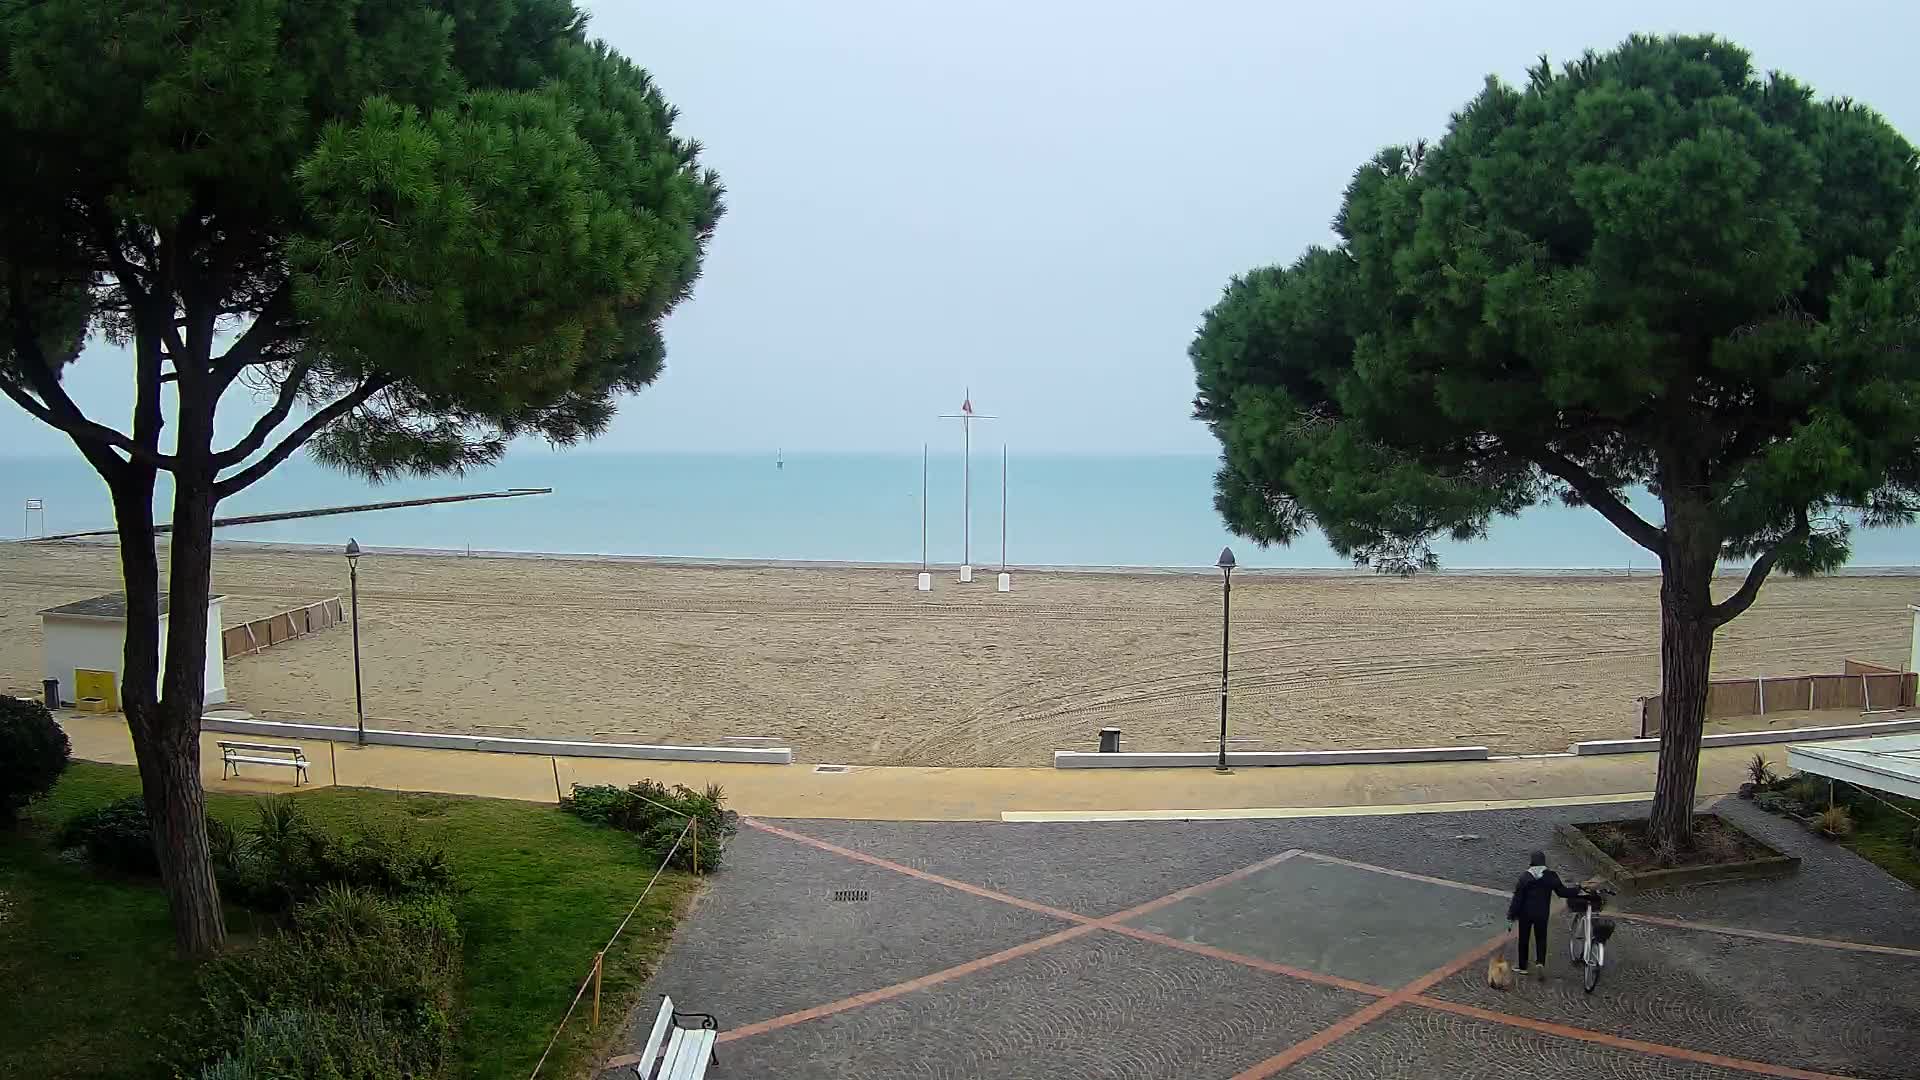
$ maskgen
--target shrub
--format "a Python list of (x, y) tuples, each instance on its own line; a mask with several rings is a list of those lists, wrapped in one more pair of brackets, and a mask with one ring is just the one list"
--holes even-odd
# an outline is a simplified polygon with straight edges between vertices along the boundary
[(200, 984), (205, 1005), (187, 1042), (198, 1061), (212, 1061), (198, 1072), (202, 1080), (332, 1080), (337, 1077), (422, 1080), (445, 1075), (453, 1058), (452, 1008), (459, 977), (460, 935), (447, 897), (399, 899), (348, 886), (331, 885), (294, 909), (291, 928), (268, 943), (214, 960), (203, 969)]
[(340, 839), (308, 823), (294, 798), (282, 796), (263, 799), (256, 804), (256, 819), (236, 841), (226, 862), (215, 865), (224, 869), (223, 883), (232, 898), (258, 910), (286, 912), (332, 885), (351, 886), (391, 897), (423, 896), (452, 889), (453, 876), (444, 850), (419, 844), (407, 836), (370, 831)]
[(67, 767), (70, 756), (69, 739), (44, 706), (37, 702), (0, 695), (0, 824), (10, 823), (31, 802), (47, 794)]
[(1626, 851), (1628, 844), (1624, 833), (1617, 825), (1603, 824), (1585, 830), (1585, 835), (1599, 850), (1611, 857), (1618, 858)]
[(98, 866), (126, 873), (155, 876), (159, 873), (152, 832), (142, 797), (133, 795), (76, 815), (63, 824), (57, 836), (58, 846), (63, 849), (80, 848)]
[(1829, 782), (1820, 777), (1801, 775), (1791, 781), (1785, 790), (1788, 797), (1810, 810), (1825, 807), (1829, 804), (1832, 790)]
[(1747, 764), (1746, 768), (1750, 783), (1754, 786), (1755, 790), (1765, 789), (1775, 781), (1776, 776), (1770, 764), (1763, 754), (1756, 752)]
[(1817, 826), (1822, 833), (1830, 837), (1838, 839), (1850, 836), (1854, 831), (1854, 823), (1850, 811), (1844, 806), (1835, 805), (1829, 808), (1819, 815)]
[(698, 819), (697, 868), (703, 874), (712, 872), (721, 866), (726, 839), (737, 831), (737, 815), (724, 809), (724, 789), (715, 783), (698, 792), (683, 785), (667, 786), (645, 778), (623, 789), (610, 785), (574, 785), (571, 795), (561, 801), (561, 808), (585, 820), (635, 833), (643, 850), (658, 863), (672, 853), (670, 866), (691, 872), (696, 866), (694, 842), (681, 839), (689, 818)]

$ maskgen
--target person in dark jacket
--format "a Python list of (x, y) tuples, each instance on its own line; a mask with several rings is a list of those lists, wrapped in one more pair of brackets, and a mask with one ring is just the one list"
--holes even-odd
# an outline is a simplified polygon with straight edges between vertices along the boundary
[(1517, 972), (1524, 974), (1529, 970), (1528, 954), (1529, 938), (1533, 939), (1540, 974), (1544, 976), (1546, 969), (1547, 945), (1547, 928), (1552, 900), (1555, 895), (1566, 898), (1578, 895), (1578, 890), (1565, 885), (1554, 871), (1546, 867), (1544, 851), (1534, 850), (1531, 855), (1529, 868), (1518, 879), (1507, 913), (1509, 926), (1517, 922), (1519, 927)]

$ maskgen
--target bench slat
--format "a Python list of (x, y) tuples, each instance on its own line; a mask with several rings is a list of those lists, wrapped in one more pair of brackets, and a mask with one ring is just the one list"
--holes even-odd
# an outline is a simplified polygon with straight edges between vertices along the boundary
[(681, 1076), (681, 1051), (692, 1031), (675, 1026), (671, 1029), (671, 1033), (657, 1080), (678, 1080)]
[(220, 741), (216, 744), (224, 750), (249, 750), (285, 753), (300, 756), (304, 753), (302, 747), (271, 744)]
[(226, 758), (227, 762), (240, 763), (251, 763), (292, 767), (304, 770), (309, 763), (304, 760), (295, 760), (236, 755)]
[(707, 1029), (698, 1029), (690, 1032), (690, 1037), (683, 1045), (683, 1054), (687, 1056), (685, 1064), (678, 1080), (702, 1080), (706, 1073), (712, 1058), (717, 1032)]
[(634, 1068), (638, 1080), (649, 1080), (668, 1028), (672, 1026), (672, 1015), (673, 1011), (671, 998), (663, 995), (661, 1006), (651, 1032), (641, 1051), (640, 1059)]

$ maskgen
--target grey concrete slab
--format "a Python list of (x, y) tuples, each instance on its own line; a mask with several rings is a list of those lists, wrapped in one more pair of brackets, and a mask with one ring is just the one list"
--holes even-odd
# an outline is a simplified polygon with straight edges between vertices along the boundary
[(1410, 1006), (1394, 1012), (1306, 1058), (1283, 1074), (1289, 1080), (1431, 1080), (1454, 1077), (1478, 1080), (1754, 1080), (1751, 1073), (1638, 1053), (1521, 1030), (1503, 1025)]
[(1465, 972), (1429, 991), (1432, 996), (1604, 1033), (1804, 1069), (1868, 1078), (1912, 1078), (1920, 1071), (1920, 1002), (1911, 989), (1920, 975), (1920, 960), (1740, 938), (1688, 930), (1623, 923), (1609, 947), (1607, 967), (1596, 990), (1588, 995), (1566, 953), (1565, 920), (1556, 920), (1547, 978), (1520, 983), (1511, 994), (1487, 988), (1483, 972)]
[[(680, 928), (650, 987), (655, 1010), (659, 993), (669, 993), (683, 1009), (714, 1013), (727, 1029), (905, 981), (1066, 928), (1071, 924), (745, 829), (728, 849), (729, 867), (710, 884)], [(865, 891), (865, 901), (836, 902), (831, 897), (838, 890)]]
[(1275, 962), (1395, 989), (1442, 965), (1504, 929), (1504, 905), (1499, 899), (1304, 858), (1296, 858), (1130, 921), (1134, 926)]
[(1095, 933), (920, 993), (724, 1045), (717, 1074), (730, 1080), (839, 1080), (921, 1078), (928, 1080), (1183, 1080), (1232, 1076), (1359, 1008), (1368, 998), (1282, 978), (1105, 933)]

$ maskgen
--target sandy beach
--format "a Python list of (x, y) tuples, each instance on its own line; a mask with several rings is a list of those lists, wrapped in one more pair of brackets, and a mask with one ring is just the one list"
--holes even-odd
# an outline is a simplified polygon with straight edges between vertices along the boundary
[[(1207, 749), (1216, 732), (1221, 590), (1215, 576), (1025, 571), (1010, 596), (994, 593), (990, 575), (964, 587), (943, 572), (932, 595), (915, 594), (910, 571), (820, 567), (724, 568), (617, 562), (378, 554), (361, 562), (361, 630), (369, 721), (379, 726), (631, 742), (715, 743), (764, 737), (810, 762), (933, 765), (1044, 764), (1054, 748), (1094, 748), (1099, 727), (1122, 727), (1126, 749)], [(1483, 743), (1503, 753), (1557, 750), (1578, 739), (1636, 735), (1635, 697), (1657, 690), (1657, 578), (1440, 576), (1406, 580), (1357, 576), (1241, 575), (1234, 584), (1231, 725), (1237, 748), (1270, 749)], [(1920, 580), (1896, 576), (1771, 581), (1754, 609), (1722, 631), (1714, 662), (1717, 677), (1837, 671), (1844, 657), (1902, 666)], [(38, 693), (39, 610), (119, 588), (116, 552), (103, 544), (0, 545), (0, 691)], [(342, 626), (227, 663), (231, 705), (261, 717), (353, 722), (350, 633)], [(228, 626), (347, 591), (346, 564), (336, 554), (224, 547), (213, 573)]]

